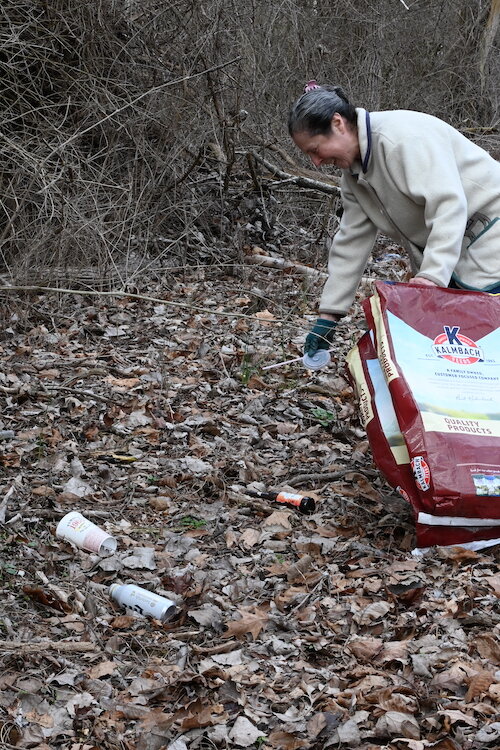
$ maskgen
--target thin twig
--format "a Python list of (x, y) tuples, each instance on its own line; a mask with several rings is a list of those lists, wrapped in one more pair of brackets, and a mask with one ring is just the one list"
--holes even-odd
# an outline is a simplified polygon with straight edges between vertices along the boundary
[[(35, 519), (42, 518), (52, 520), (60, 520), (61, 516), (66, 511), (62, 508), (58, 510), (30, 508), (29, 513), (25, 511), (24, 521), (27, 523), (33, 523)], [(85, 508), (85, 515), (89, 517), (106, 518), (112, 517), (113, 513), (109, 511), (91, 510)]]
[(336, 472), (329, 472), (305, 473), (290, 477), (288, 481), (290, 485), (294, 486), (308, 483), (316, 481), (330, 482), (343, 478), (349, 474), (360, 474), (369, 479), (373, 479), (374, 475), (368, 471), (359, 469), (348, 468), (344, 470)]
[(0, 643), (0, 651), (5, 650), (14, 650), (23, 653), (34, 653), (47, 650), (53, 650), (63, 652), (92, 652), (101, 651), (100, 647), (93, 643), (80, 641), (48, 641), (34, 642), (8, 641), (2, 640)]
[(86, 128), (76, 133), (52, 150), (44, 159), (41, 163), (41, 165), (45, 164), (48, 160), (78, 138), (122, 112), (126, 109), (136, 104), (147, 96), (161, 91), (169, 87), (197, 78), (201, 76), (229, 66), (240, 60), (241, 55), (224, 63), (219, 64), (210, 68), (194, 74), (175, 79), (151, 88), (144, 92)]
[[(118, 291), (81, 290), (53, 287), (24, 285), (16, 286), (0, 286), (0, 292), (19, 291), (52, 292), (66, 294), (74, 294), (82, 296), (129, 298), (162, 304), (167, 306), (192, 310), (222, 317), (241, 318), (252, 320), (258, 320), (255, 316), (242, 313), (238, 313), (229, 311), (219, 311), (207, 308), (197, 306), (186, 303), (172, 301), (140, 294)], [(274, 323), (282, 323), (289, 322), (282, 319), (275, 318), (268, 321)]]
[(110, 403), (118, 405), (123, 407), (123, 402), (110, 397), (103, 396), (93, 393), (81, 390), (68, 387), (60, 386), (46, 386), (45, 391), (52, 393), (63, 391), (72, 393), (79, 397), (83, 397), (95, 400), (104, 403)]

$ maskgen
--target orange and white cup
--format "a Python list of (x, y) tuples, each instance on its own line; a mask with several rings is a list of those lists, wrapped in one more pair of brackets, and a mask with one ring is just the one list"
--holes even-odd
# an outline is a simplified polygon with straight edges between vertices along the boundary
[(112, 536), (78, 512), (73, 511), (66, 514), (59, 522), (56, 529), (56, 535), (57, 537), (71, 542), (80, 548), (88, 551), (103, 554), (115, 551), (117, 546), (117, 540)]

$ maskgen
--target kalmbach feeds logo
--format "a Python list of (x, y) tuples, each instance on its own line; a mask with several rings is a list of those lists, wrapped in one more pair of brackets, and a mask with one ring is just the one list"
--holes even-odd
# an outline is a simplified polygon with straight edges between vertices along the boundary
[(421, 490), (426, 491), (430, 488), (430, 470), (428, 465), (422, 456), (415, 456), (411, 461), (411, 466), (416, 484)]
[(460, 333), (460, 326), (444, 326), (444, 333), (439, 334), (434, 340), (432, 347), (434, 354), (455, 364), (464, 365), (471, 365), (484, 360), (482, 349), (470, 338)]

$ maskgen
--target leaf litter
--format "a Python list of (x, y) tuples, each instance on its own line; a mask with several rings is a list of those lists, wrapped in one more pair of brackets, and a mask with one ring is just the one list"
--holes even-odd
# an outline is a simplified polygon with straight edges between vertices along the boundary
[[(375, 470), (344, 368), (344, 356), (364, 326), (359, 302), (339, 327), (338, 350), (329, 369), (310, 374), (298, 363), (263, 371), (263, 366), (299, 355), (303, 336), (314, 316), (316, 291), (292, 274), (256, 267), (220, 279), (212, 271), (185, 273), (148, 294), (175, 300), (203, 300), (203, 313), (135, 299), (53, 298), (36, 295), (37, 306), (12, 302), (2, 340), (0, 444), (1, 603), (0, 747), (135, 750), (227, 748), (355, 748), (361, 750), (492, 750), (500, 746), (500, 635), (498, 550), (434, 549), (415, 558), (412, 513)], [(75, 509), (118, 539), (115, 552), (101, 558), (54, 536), (58, 520)], [(174, 600), (178, 614), (166, 622), (139, 617), (110, 600), (109, 585), (131, 582)], [(316, 498), (316, 512), (309, 516), (245, 494), (244, 489), (301, 492)], [(388, 275), (383, 259), (371, 271)], [(236, 319), (223, 312), (248, 312)]]

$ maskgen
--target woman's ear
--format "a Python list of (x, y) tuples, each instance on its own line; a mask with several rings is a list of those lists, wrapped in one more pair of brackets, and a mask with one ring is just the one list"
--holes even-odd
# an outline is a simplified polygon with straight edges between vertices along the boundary
[(331, 128), (332, 132), (338, 132), (343, 133), (345, 129), (344, 119), (339, 113), (335, 112), (331, 119)]

